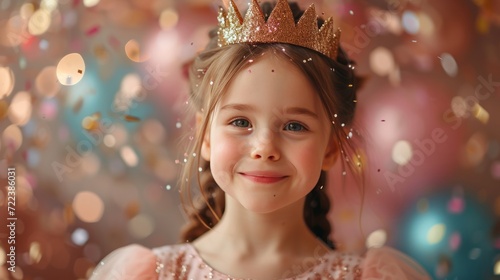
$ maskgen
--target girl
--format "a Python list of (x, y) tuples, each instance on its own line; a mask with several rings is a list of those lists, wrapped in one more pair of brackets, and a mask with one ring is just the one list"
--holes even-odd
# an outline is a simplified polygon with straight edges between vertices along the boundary
[(117, 250), (103, 260), (94, 273), (93, 279), (429, 279), (426, 273), (414, 262), (403, 254), (388, 248), (370, 249), (363, 257), (338, 253), (329, 239), (331, 229), (327, 217), (330, 203), (323, 189), (326, 184), (326, 173), (337, 160), (342, 160), (345, 166), (359, 174), (360, 164), (350, 159), (354, 154), (347, 128), (353, 119), (355, 106), (355, 92), (359, 83), (353, 71), (352, 63), (339, 46), (339, 32), (333, 32), (332, 21), (318, 21), (313, 7), (302, 13), (294, 3), (291, 7), (285, 0), (279, 0), (275, 7), (267, 2), (260, 7), (253, 0), (244, 19), (231, 0), (228, 11), (221, 10), (218, 29), (207, 49), (196, 58), (190, 72), (191, 91), (190, 102), (196, 111), (197, 137), (190, 149), (181, 180), (181, 190), (189, 197), (192, 178), (201, 190), (202, 206), (189, 204), (194, 211), (190, 212), (191, 221), (182, 233), (184, 243), (150, 250), (138, 245), (131, 245)]

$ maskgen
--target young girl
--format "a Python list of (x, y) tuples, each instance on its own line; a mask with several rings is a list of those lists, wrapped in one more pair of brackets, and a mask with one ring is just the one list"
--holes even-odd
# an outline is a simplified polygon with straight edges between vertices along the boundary
[(360, 165), (356, 159), (348, 128), (353, 118), (356, 101), (355, 92), (359, 83), (353, 71), (352, 63), (339, 46), (339, 33), (334, 31), (330, 20), (318, 22), (314, 8), (301, 12), (295, 4), (290, 5), (284, 0), (279, 0), (275, 7), (267, 2), (260, 7), (253, 0), (244, 19), (231, 0), (227, 11), (221, 10), (218, 29), (207, 49), (196, 58), (190, 71), (191, 93), (190, 103), (196, 111), (197, 136), (191, 145), (181, 182), (181, 189), (189, 198), (191, 185), (199, 187), (203, 202), (202, 206), (189, 203), (191, 221), (183, 232), (182, 244), (161, 247), (150, 250), (138, 245), (131, 245), (117, 250), (104, 259), (94, 273), (91, 279), (397, 279), (431, 279), (418, 265), (403, 254), (388, 248), (371, 249), (362, 256), (343, 254), (335, 250), (329, 238), (331, 229), (326, 216), (331, 205), (324, 191), (327, 172), (337, 160), (343, 160), (344, 166), (359, 174)]

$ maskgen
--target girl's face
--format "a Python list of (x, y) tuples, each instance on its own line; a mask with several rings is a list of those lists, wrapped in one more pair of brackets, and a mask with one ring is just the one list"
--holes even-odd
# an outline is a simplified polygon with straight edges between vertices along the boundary
[(290, 62), (270, 54), (265, 54), (251, 63), (234, 77), (222, 99), (213, 112), (211, 125), (205, 136), (201, 152), (204, 159), (210, 162), (211, 171), (216, 182), (226, 193), (248, 210), (261, 213), (268, 213), (300, 201), (310, 192), (317, 182), (321, 171), (329, 169), (334, 162), (336, 149), (331, 132), (331, 124), (327, 117), (319, 98), (307, 78)]

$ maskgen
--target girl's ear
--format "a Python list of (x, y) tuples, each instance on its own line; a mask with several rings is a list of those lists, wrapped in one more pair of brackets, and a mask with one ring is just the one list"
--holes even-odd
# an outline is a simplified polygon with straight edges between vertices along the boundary
[(208, 134), (209, 133), (205, 133), (205, 136), (203, 137), (203, 141), (201, 149), (201, 154), (202, 158), (206, 161), (210, 161), (210, 144)]
[(323, 161), (322, 168), (323, 171), (327, 171), (332, 168), (336, 161), (339, 153), (339, 148), (338, 144), (335, 143), (333, 135), (332, 137), (330, 137)]
[[(197, 135), (197, 137), (203, 137), (203, 140), (201, 150), (201, 154), (202, 158), (206, 161), (210, 161), (210, 146), (209, 131), (206, 131), (205, 130), (205, 135), (201, 136), (202, 135)], [(196, 130), (198, 131), (202, 124), (203, 118), (202, 114), (198, 111), (196, 114)], [(208, 127), (207, 126), (207, 130), (210, 128)]]

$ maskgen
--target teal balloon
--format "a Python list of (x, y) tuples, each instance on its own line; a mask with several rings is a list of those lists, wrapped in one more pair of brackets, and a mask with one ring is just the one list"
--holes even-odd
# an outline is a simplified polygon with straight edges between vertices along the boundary
[(480, 203), (474, 194), (455, 189), (447, 189), (419, 199), (405, 213), (398, 224), (398, 230), (397, 247), (420, 263), (434, 279), (491, 279), (494, 275), (494, 267), (500, 252), (494, 245), (495, 241), (494, 230), (494, 216), (491, 208)]
[[(128, 131), (132, 133), (138, 128), (139, 122), (128, 122), (123, 119), (123, 115), (131, 115), (142, 120), (151, 116), (154, 109), (152, 105), (143, 100), (133, 100), (129, 109), (125, 110), (117, 110), (114, 101), (117, 92), (119, 92), (123, 78), (128, 74), (135, 73), (142, 76), (132, 65), (117, 61), (109, 62), (112, 63), (117, 63), (115, 71), (108, 77), (104, 80), (100, 77), (99, 72), (100, 67), (93, 57), (88, 58), (84, 58), (86, 65), (85, 75), (79, 83), (68, 88), (65, 108), (63, 112), (64, 119), (73, 138), (76, 142), (83, 141), (90, 141), (92, 145), (101, 145), (103, 135), (112, 128), (112, 125), (120, 123), (124, 125)], [(87, 132), (82, 126), (82, 122), (85, 117), (93, 115), (95, 113), (100, 113), (103, 126), (102, 131), (98, 131), (91, 133)], [(83, 100), (80, 109), (75, 113), (73, 109), (75, 105), (81, 99)]]

